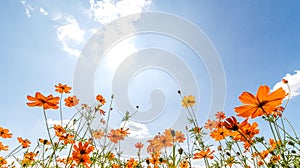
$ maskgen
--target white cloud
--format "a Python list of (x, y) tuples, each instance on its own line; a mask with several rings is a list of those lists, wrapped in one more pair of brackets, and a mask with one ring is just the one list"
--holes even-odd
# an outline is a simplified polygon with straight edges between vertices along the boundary
[(48, 13), (45, 9), (40, 7), (39, 10), (39, 12), (43, 15), (48, 15)]
[(25, 13), (28, 18), (32, 17), (31, 16), (31, 12), (35, 10), (26, 0), (22, 0), (19, 2), (21, 2), (25, 9)]
[[(56, 26), (58, 40), (62, 43), (63, 47), (62, 49), (69, 54), (76, 56), (79, 56), (80, 52), (80, 49), (79, 49), (85, 41), (85, 30), (81, 29), (79, 24), (76, 19), (72, 16), (69, 16), (65, 17), (65, 22), (64, 24), (60, 26)], [(59, 14), (55, 19), (59, 19), (62, 18)], [(77, 47), (72, 47), (75, 45), (77, 45)]]
[[(81, 21), (76, 20), (73, 16), (69, 14), (64, 11), (58, 11), (55, 13), (46, 10), (47, 6), (45, 8), (40, 6), (40, 4), (31, 2), (30, 0), (20, 0), (21, 4), (24, 6), (26, 15), (29, 19), (33, 12), (37, 12), (42, 15), (46, 16), (50, 15), (52, 20), (58, 23), (55, 27), (57, 32), (57, 37), (62, 46), (62, 50), (67, 53), (74, 56), (79, 56), (82, 48), (88, 37), (95, 33), (98, 29), (95, 29), (95, 27), (91, 27), (84, 29), (79, 25), (85, 24)], [(102, 1), (94, 0), (88, 0), (89, 6), (87, 13), (82, 13), (88, 15), (92, 20), (103, 25), (107, 24), (114, 20), (127, 15), (140, 13), (148, 9), (151, 3), (151, 0), (117, 0), (119, 1), (111, 0), (100, 0)], [(104, 43), (106, 43), (107, 38), (111, 39), (111, 35), (114, 35), (114, 33), (118, 33), (118, 30), (113, 30), (117, 32), (107, 32), (108, 36), (104, 36)], [(132, 48), (132, 44), (134, 49), (134, 43), (127, 44)], [(127, 23), (121, 23), (124, 24), (129, 24)], [(134, 27), (131, 28), (135, 29)]]
[(60, 13), (55, 13), (57, 14), (53, 14), (52, 20), (54, 21), (58, 21), (62, 19), (62, 14)]
[(122, 0), (118, 1), (108, 0), (99, 1), (91, 0), (89, 1), (90, 5), (89, 15), (97, 22), (103, 24), (107, 24), (111, 22), (112, 21), (124, 16), (137, 13), (140, 13), (144, 11), (150, 6), (151, 2), (150, 0)]
[(37, 11), (43, 15), (46, 16), (48, 15), (48, 13), (45, 9), (41, 7), (33, 6), (30, 4), (29, 3), (27, 0), (20, 0), (21, 3), (24, 7), (26, 16), (29, 18), (31, 17), (31, 13), (35, 11)]
[[(291, 91), (290, 95), (291, 97), (289, 98), (292, 98), (299, 95), (300, 93), (300, 70), (296, 70), (295, 73), (296, 74), (289, 74), (289, 73), (284, 76), (283, 79), (289, 80), (288, 81), (288, 83), (290, 87)], [(281, 87), (287, 92), (288, 92), (288, 88), (286, 84), (285, 84), (281, 81), (279, 82), (278, 82), (274, 85), (273, 90), (277, 89)]]
[[(129, 137), (136, 138), (147, 138), (151, 137), (150, 132), (149, 134), (149, 130), (146, 125), (143, 124), (138, 122), (131, 121), (127, 121), (125, 127), (128, 128), (129, 128), (129, 133), (130, 131)], [(124, 123), (121, 123), (121, 125), (122, 127)]]

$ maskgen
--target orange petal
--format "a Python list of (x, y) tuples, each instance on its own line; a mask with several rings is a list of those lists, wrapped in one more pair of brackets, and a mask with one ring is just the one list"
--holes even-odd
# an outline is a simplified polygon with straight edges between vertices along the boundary
[(256, 104), (257, 102), (257, 101), (254, 95), (248, 92), (243, 92), (239, 97), (239, 99), (242, 103), (247, 104)]
[(37, 99), (36, 98), (29, 95), (28, 94), (27, 99), (31, 101), (36, 101)]
[(28, 102), (27, 105), (31, 107), (40, 106), (42, 106), (42, 103), (38, 102)]
[(263, 102), (267, 98), (270, 91), (270, 88), (268, 86), (264, 85), (265, 86), (260, 86), (257, 92), (257, 95), (256, 96), (259, 101), (259, 102)]
[(264, 112), (262, 108), (258, 108), (254, 111), (256, 112), (253, 112), (251, 118), (255, 118), (256, 117), (261, 116), (265, 113)]
[(286, 93), (282, 87), (274, 91), (270, 94), (268, 95), (267, 99), (270, 101), (277, 100), (281, 100), (285, 98), (286, 97)]
[(233, 109), (237, 112), (237, 116), (240, 116), (245, 118), (253, 116), (251, 115), (256, 112), (257, 108), (257, 106), (253, 105), (244, 105), (242, 106), (236, 107)]
[(35, 97), (38, 99), (45, 99), (45, 96), (40, 93), (41, 92), (36, 92)]

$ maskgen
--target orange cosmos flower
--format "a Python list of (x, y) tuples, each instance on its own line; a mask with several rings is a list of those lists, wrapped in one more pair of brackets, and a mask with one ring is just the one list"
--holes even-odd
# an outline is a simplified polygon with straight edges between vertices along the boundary
[(94, 149), (94, 147), (93, 146), (89, 146), (89, 143), (87, 142), (86, 141), (83, 145), (82, 142), (79, 142), (77, 146), (76, 144), (74, 147), (74, 149), (72, 153), (72, 157), (75, 162), (79, 165), (84, 165), (84, 166), (89, 168), (89, 165), (87, 165), (92, 163), (90, 159), (89, 155)]
[(274, 113), (272, 112), (281, 105), (283, 100), (286, 96), (287, 95), (284, 90), (280, 88), (270, 93), (270, 88), (267, 86), (260, 86), (257, 92), (256, 96), (248, 92), (243, 92), (239, 97), (240, 101), (246, 105), (243, 105), (235, 108), (237, 115), (245, 118), (249, 117), (254, 118), (258, 116), (263, 116), (261, 115), (267, 114), (268, 115)]
[(0, 142), (0, 151), (8, 151), (9, 146), (4, 146), (2, 142)]
[(215, 115), (216, 119), (218, 120), (222, 120), (226, 118), (226, 116), (224, 112), (217, 112)]
[(210, 152), (210, 148), (206, 149), (208, 150), (203, 150), (194, 154), (194, 159), (198, 159), (207, 158), (212, 159), (215, 157), (211, 154), (213, 154), (215, 150), (211, 151)]
[(159, 134), (155, 136), (152, 140), (148, 140), (149, 144), (150, 143), (147, 148), (147, 151), (150, 153), (160, 152), (160, 150), (164, 147), (171, 147), (173, 144), (173, 138), (171, 134), (172, 133), (168, 133), (170, 129), (169, 130), (165, 130), (165, 135), (163, 135)]
[(60, 98), (58, 97), (53, 97), (52, 94), (46, 97), (39, 92), (36, 92), (35, 97), (33, 97), (29, 95), (27, 97), (28, 100), (33, 102), (28, 102), (27, 105), (31, 107), (35, 107), (36, 106), (40, 107), (42, 106), (45, 110), (48, 109), (57, 109), (59, 108), (58, 105), (59, 102), (58, 102)]
[(129, 128), (128, 128), (124, 130), (123, 128), (120, 128), (116, 130), (118, 133), (119, 131), (119, 133), (122, 138), (122, 140), (129, 134), (131, 133), (128, 132)]
[(258, 123), (256, 122), (251, 123), (253, 124), (248, 123), (244, 126), (241, 127), (241, 131), (247, 138), (252, 139), (255, 135), (259, 133), (259, 129), (256, 127), (258, 127)]
[(99, 95), (96, 96), (96, 100), (98, 100), (103, 106), (106, 102), (106, 101), (103, 96), (99, 94)]
[(104, 132), (101, 130), (97, 131), (94, 131), (92, 134), (93, 138), (95, 139), (99, 139), (103, 137), (104, 136)]
[(176, 131), (171, 129), (167, 129), (164, 131), (164, 135), (169, 142), (170, 140), (170, 143), (174, 143), (171, 141), (173, 141), (173, 137), (174, 137), (174, 141), (177, 142), (181, 143), (184, 142), (185, 138), (185, 135), (180, 131)]
[[(240, 124), (238, 124), (238, 132), (236, 129), (235, 131), (230, 133), (230, 137), (231, 135), (235, 141), (239, 141), (237, 140), (243, 141), (248, 143), (252, 143), (252, 139), (255, 135), (259, 133), (258, 124), (255, 122), (251, 123), (253, 124), (248, 123), (247, 119)], [(247, 146), (250, 145), (252, 144), (243, 144)]]
[(12, 137), (12, 133), (9, 133), (9, 130), (4, 128), (0, 127), (0, 137), (5, 138), (11, 138)]
[(279, 140), (276, 142), (274, 139), (270, 138), (269, 141), (270, 147), (271, 145), (270, 151), (274, 151), (276, 149), (281, 147), (282, 145), (281, 141)]
[(35, 156), (36, 158), (37, 154), (32, 152), (27, 152), (29, 153), (25, 153), (24, 156), (23, 160), (22, 161), (22, 167), (26, 167), (30, 165), (35, 161)]
[(155, 147), (155, 139), (156, 139), (158, 135), (157, 134), (154, 138), (154, 139), (146, 141), (150, 143), (149, 144), (147, 147), (147, 152), (150, 153), (159, 152), (160, 151), (159, 147), (158, 149), (156, 145)]
[(154, 153), (150, 156), (152, 156), (148, 161), (148, 162), (153, 164), (154, 168), (159, 168), (159, 166), (157, 165), (161, 164), (160, 159), (160, 153), (158, 152)]
[(180, 131), (176, 131), (175, 136), (175, 141), (179, 143), (185, 142), (183, 141), (186, 139), (184, 134)]
[(0, 156), (0, 165), (1, 167), (7, 164), (7, 162), (4, 158)]
[(0, 167), (2, 167), (2, 166), (7, 164), (7, 163), (6, 159), (0, 156)]
[(176, 131), (171, 129), (167, 129), (164, 131), (164, 135), (168, 140), (169, 142), (173, 144), (173, 139), (174, 137), (174, 141), (180, 143), (184, 142), (185, 138), (185, 135), (180, 131)]
[(63, 85), (60, 83), (57, 85), (55, 85), (56, 90), (55, 91), (62, 94), (63, 93), (70, 93), (71, 87), (67, 86), (68, 85)]
[(234, 116), (231, 117), (226, 119), (223, 123), (225, 127), (229, 130), (236, 131), (241, 127), (245, 126), (248, 122), (248, 119), (244, 120), (240, 125), (239, 123)]
[(23, 139), (20, 137), (17, 138), (17, 139), (20, 144), (21, 142), (22, 147), (24, 148), (28, 148), (30, 146), (31, 142), (27, 139)]
[(144, 144), (140, 143), (142, 142), (137, 142), (135, 145), (136, 148), (140, 150), (143, 148)]
[(216, 129), (210, 133), (210, 136), (217, 141), (223, 140), (224, 139), (228, 136), (230, 135), (230, 131), (224, 128), (221, 127)]
[(58, 125), (55, 124), (53, 128), (54, 128), (56, 136), (59, 136), (65, 133), (66, 133), (66, 131), (62, 126)]
[(73, 137), (74, 139), (74, 135), (70, 134), (66, 134), (64, 135), (60, 135), (58, 136), (60, 141), (64, 141), (65, 146), (66, 145), (70, 143), (71, 144), (75, 143), (74, 142)]
[(121, 133), (118, 131), (113, 129), (112, 128), (110, 132), (107, 136), (110, 140), (111, 142), (116, 143), (120, 140), (123, 140)]
[(127, 162), (126, 167), (124, 168), (136, 168), (138, 164), (138, 161), (133, 158), (130, 158)]
[(78, 100), (76, 96), (69, 96), (69, 97), (64, 99), (65, 103), (66, 106), (71, 107), (76, 106), (79, 102), (79, 98)]
[(182, 106), (186, 108), (190, 106), (190, 107), (194, 105), (196, 102), (195, 101), (195, 97), (191, 95), (187, 96), (184, 96), (183, 100), (182, 101)]
[(162, 149), (164, 147), (171, 147), (173, 144), (172, 138), (168, 137), (164, 135), (160, 135), (159, 137), (158, 135), (158, 138), (154, 140), (154, 146), (158, 147), (156, 148)]
[(216, 128), (217, 124), (217, 122), (213, 120), (208, 119), (206, 123), (205, 124), (204, 128), (211, 130), (214, 130), (212, 129)]

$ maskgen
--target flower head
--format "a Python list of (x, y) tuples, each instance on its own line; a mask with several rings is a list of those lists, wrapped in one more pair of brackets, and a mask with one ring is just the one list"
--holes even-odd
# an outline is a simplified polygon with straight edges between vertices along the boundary
[(204, 150), (201, 151), (194, 154), (194, 159), (198, 159), (207, 158), (212, 159), (215, 157), (212, 155), (214, 152), (214, 150), (212, 151), (211, 152), (209, 147), (208, 149)]
[(248, 123), (248, 119), (245, 120), (240, 124), (234, 116), (233, 116), (229, 118), (226, 118), (226, 119), (223, 124), (224, 124), (225, 127), (229, 130), (236, 131), (240, 128), (244, 126)]
[(12, 133), (9, 133), (9, 130), (4, 128), (0, 127), (0, 137), (5, 138), (11, 138), (12, 137)]
[(79, 98), (78, 100), (76, 96), (69, 96), (69, 97), (64, 99), (65, 103), (66, 106), (71, 107), (76, 106), (79, 102)]
[(196, 102), (195, 101), (195, 97), (191, 95), (187, 96), (184, 96), (183, 100), (182, 101), (182, 106), (186, 108), (189, 107), (193, 106)]
[(24, 148), (28, 148), (30, 146), (31, 142), (27, 139), (23, 139), (20, 137), (17, 138), (17, 139), (20, 144), (21, 142), (22, 147)]
[(62, 134), (58, 136), (60, 141), (63, 141), (65, 145), (69, 144), (73, 144), (74, 142), (74, 138), (75, 136), (71, 134), (67, 133), (68, 134)]
[(57, 85), (55, 85), (56, 90), (55, 91), (62, 94), (63, 93), (70, 93), (71, 87), (67, 86), (68, 85), (63, 85), (60, 83)]
[(53, 97), (51, 93), (50, 95), (46, 97), (39, 92), (36, 92), (35, 97), (33, 97), (29, 95), (27, 97), (28, 100), (32, 102), (28, 102), (27, 105), (31, 107), (36, 107), (34, 106), (42, 107), (46, 110), (47, 109), (57, 109), (59, 108), (58, 105), (59, 102), (58, 102), (60, 98), (58, 97)]
[(37, 154), (32, 152), (27, 152), (26, 154), (25, 152), (22, 162), (22, 167), (26, 167), (30, 165), (35, 161), (35, 156), (36, 158)]
[(224, 112), (217, 112), (215, 115), (216, 119), (218, 120), (222, 120), (226, 118), (226, 116)]
[(260, 86), (257, 92), (256, 96), (248, 92), (243, 92), (239, 97), (240, 101), (245, 104), (243, 105), (235, 108), (237, 115), (245, 118), (249, 117), (253, 118), (264, 115), (264, 114), (269, 115), (273, 113), (282, 103), (283, 99), (287, 96), (286, 95), (285, 91), (281, 88), (278, 89), (272, 92), (270, 92), (270, 88), (267, 86)]
[(212, 129), (216, 128), (217, 124), (217, 122), (213, 120), (208, 119), (206, 123), (205, 124), (204, 128), (211, 130), (214, 130)]
[(9, 146), (7, 146), (3, 145), (2, 141), (1, 143), (0, 141), (0, 151), (8, 151)]
[(109, 138), (111, 142), (116, 143), (119, 141), (124, 139), (124, 138), (120, 131), (112, 129), (111, 128), (109, 135), (108, 133), (107, 138)]
[(106, 102), (105, 98), (101, 95), (100, 94), (96, 96), (96, 100), (98, 100), (103, 106)]
[(135, 145), (136, 148), (140, 150), (143, 148), (144, 144), (140, 142), (137, 142)]
[(97, 131), (94, 131), (92, 134), (93, 138), (95, 139), (99, 139), (103, 137), (104, 136), (104, 132), (101, 130)]
[(224, 128), (220, 127), (221, 128), (218, 128), (211, 132), (210, 135), (214, 140), (219, 141), (224, 139), (228, 136), (230, 135), (230, 131)]
[(89, 168), (89, 165), (87, 165), (93, 163), (91, 162), (89, 154), (94, 150), (94, 146), (89, 146), (89, 144), (90, 143), (86, 142), (84, 144), (81, 142), (79, 142), (77, 146), (76, 144), (74, 147), (74, 149), (72, 153), (72, 157), (75, 162), (79, 165), (84, 165), (84, 166)]
[(58, 125), (55, 124), (53, 128), (54, 128), (56, 136), (58, 136), (62, 134), (66, 133), (66, 131), (62, 126)]
[(6, 159), (0, 156), (0, 164), (1, 168), (2, 166), (7, 164), (7, 163)]

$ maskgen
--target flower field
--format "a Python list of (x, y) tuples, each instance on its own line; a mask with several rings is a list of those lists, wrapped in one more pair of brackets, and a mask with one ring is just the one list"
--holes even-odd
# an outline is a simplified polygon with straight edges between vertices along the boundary
[[(95, 105), (81, 104), (80, 99), (71, 93), (72, 87), (60, 83), (54, 87), (57, 95), (44, 95), (39, 92), (27, 96), (27, 106), (40, 108), (43, 114), (47, 131), (47, 137), (42, 137), (37, 140), (30, 140), (16, 135), (7, 128), (0, 127), (0, 164), (1, 168), (16, 167), (58, 167), (65, 168), (82, 167), (121, 168), (160, 168), (223, 167), (300, 167), (300, 140), (292, 125), (284, 115), (289, 99), (290, 93), (280, 88), (273, 91), (266, 85), (259, 86), (256, 94), (244, 92), (238, 97), (242, 105), (234, 108), (236, 116), (226, 116), (226, 112), (217, 112), (214, 120), (210, 119), (203, 125), (199, 125), (193, 107), (198, 101), (191, 95), (185, 95), (178, 90), (178, 94), (182, 99), (181, 103), (189, 115), (189, 125), (186, 125), (185, 131), (180, 131), (167, 128), (161, 133), (148, 140), (146, 145), (140, 142), (135, 143), (136, 156), (128, 157), (123, 156), (121, 142), (130, 134), (130, 130), (125, 123), (130, 120), (132, 114), (126, 113), (122, 120), (124, 126), (117, 128), (109, 128), (110, 116), (113, 111), (112, 106), (115, 97), (105, 98), (100, 94), (95, 97)], [(55, 112), (60, 117), (61, 123), (53, 126), (48, 125), (47, 111)], [(76, 112), (68, 123), (64, 123), (62, 106), (69, 108), (75, 108)], [(4, 139), (16, 139), (20, 145), (14, 148), (4, 144)], [(259, 134), (262, 129), (267, 129), (272, 136), (268, 138)], [(260, 118), (267, 123), (268, 127), (261, 128), (256, 119)], [(142, 157), (140, 153), (143, 148), (147, 149), (148, 157)], [(99, 123), (97, 129), (90, 126), (95, 122)], [(208, 135), (214, 143), (204, 140)], [(283, 79), (282, 82), (288, 86), (288, 81)], [(108, 104), (108, 108), (104, 109), (104, 104)]]

